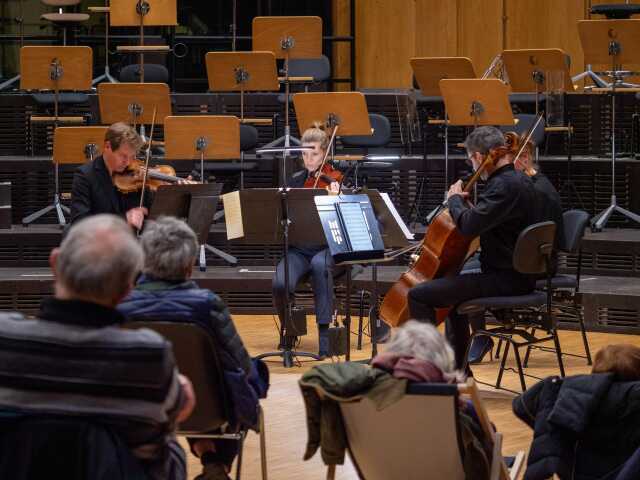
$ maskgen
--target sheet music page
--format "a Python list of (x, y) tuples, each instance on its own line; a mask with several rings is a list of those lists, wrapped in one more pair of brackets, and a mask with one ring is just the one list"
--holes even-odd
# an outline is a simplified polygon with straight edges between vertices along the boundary
[(407, 240), (414, 240), (414, 235), (409, 229), (399, 214), (387, 192), (380, 192), (380, 195), (396, 222), (400, 227)]
[(240, 196), (240, 191), (236, 191), (221, 195), (225, 216), (226, 231), (228, 240), (244, 237), (244, 232), (242, 220), (242, 216)]

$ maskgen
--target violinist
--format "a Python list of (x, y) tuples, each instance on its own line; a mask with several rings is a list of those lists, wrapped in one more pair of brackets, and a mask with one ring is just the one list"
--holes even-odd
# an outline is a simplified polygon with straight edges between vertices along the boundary
[(512, 257), (518, 235), (528, 226), (536, 222), (534, 207), (536, 196), (532, 180), (514, 168), (513, 161), (518, 146), (508, 144), (500, 130), (494, 127), (480, 127), (471, 132), (465, 142), (468, 158), (475, 172), (492, 150), (506, 146), (506, 153), (499, 157), (482, 172), (482, 179), (486, 182), (483, 192), (479, 194), (476, 205), (469, 204), (468, 192), (464, 192), (461, 180), (455, 183), (448, 190), (448, 207), (451, 216), (461, 234), (471, 237), (480, 236), (480, 272), (434, 279), (415, 286), (409, 291), (408, 302), (411, 317), (423, 321), (435, 323), (435, 308), (453, 307), (446, 321), (446, 334), (454, 348), (457, 368), (461, 368), (464, 363), (464, 357), (469, 341), (469, 320), (466, 315), (456, 314), (456, 307), (463, 302), (476, 298), (527, 294), (535, 288), (535, 279), (513, 270)]
[[(333, 291), (333, 277), (337, 272), (329, 249), (323, 246), (294, 246), (289, 246), (289, 288), (285, 288), (284, 281), (284, 258), (278, 263), (272, 284), (275, 308), (282, 322), (284, 318), (284, 313), (287, 303), (287, 296), (292, 294), (300, 280), (309, 274), (314, 295), (315, 313), (319, 336), (319, 344), (318, 351), (320, 356), (326, 356), (329, 350), (328, 329), (334, 312)], [(303, 188), (306, 181), (318, 172), (329, 145), (329, 138), (326, 132), (316, 124), (303, 133), (301, 140), (302, 146), (314, 148), (313, 150), (303, 152), (304, 170), (294, 173), (287, 183), (289, 188)], [(328, 190), (337, 193), (340, 187), (339, 182), (335, 181), (328, 182)]]
[(150, 195), (145, 195), (145, 206), (140, 206), (140, 192), (124, 194), (119, 191), (114, 184), (113, 178), (115, 174), (124, 172), (135, 158), (137, 153), (143, 145), (143, 141), (134, 128), (124, 123), (119, 122), (110, 126), (105, 135), (102, 155), (78, 168), (75, 172), (72, 185), (71, 204), (71, 224), (85, 217), (101, 213), (107, 213), (119, 215), (131, 226), (137, 229), (141, 228), (151, 203)]

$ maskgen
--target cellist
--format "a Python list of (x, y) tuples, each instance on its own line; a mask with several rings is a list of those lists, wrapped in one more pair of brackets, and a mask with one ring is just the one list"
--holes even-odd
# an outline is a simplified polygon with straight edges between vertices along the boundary
[[(463, 191), (462, 181), (455, 182), (448, 191), (448, 206), (451, 217), (462, 234), (471, 237), (479, 236), (481, 249), (480, 258), (481, 272), (434, 279), (416, 286), (409, 291), (408, 302), (411, 317), (422, 321), (435, 322), (435, 308), (453, 307), (446, 321), (447, 336), (455, 351), (457, 369), (462, 367), (470, 336), (468, 317), (455, 312), (456, 307), (463, 302), (476, 298), (528, 294), (535, 288), (535, 279), (514, 270), (512, 262), (513, 253), (518, 236), (525, 228), (536, 221), (534, 208), (536, 196), (531, 178), (514, 169), (513, 160), (518, 145), (507, 145), (509, 153), (498, 158), (481, 173), (486, 184), (475, 205), (469, 203), (468, 194)], [(505, 138), (501, 131), (494, 127), (480, 127), (471, 132), (464, 144), (474, 171), (478, 169), (488, 154), (494, 149), (505, 146)]]
[[(532, 180), (536, 196), (535, 209), (535, 222), (552, 221), (556, 223), (555, 246), (553, 256), (553, 269), (557, 268), (557, 247), (562, 244), (564, 235), (561, 200), (559, 195), (555, 188), (546, 176), (540, 172), (540, 167), (536, 164), (534, 154), (535, 146), (532, 140), (528, 140), (524, 134), (520, 139), (521, 143), (520, 154), (514, 158), (514, 166), (517, 171), (523, 172)], [(493, 346), (492, 338), (485, 336), (477, 336), (472, 343), (469, 353), (469, 363), (479, 363), (482, 358)], [(471, 322), (472, 331), (486, 328), (484, 314), (472, 315)], [(522, 145), (526, 140), (526, 146)]]

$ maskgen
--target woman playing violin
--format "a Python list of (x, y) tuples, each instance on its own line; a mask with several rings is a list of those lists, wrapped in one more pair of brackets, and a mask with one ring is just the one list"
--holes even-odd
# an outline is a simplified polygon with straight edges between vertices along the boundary
[(507, 144), (504, 135), (496, 127), (481, 127), (474, 130), (465, 141), (468, 157), (476, 171), (490, 153), (494, 161), (482, 174), (486, 186), (474, 206), (468, 203), (468, 195), (464, 192), (460, 181), (452, 185), (448, 193), (448, 204), (449, 212), (459, 231), (469, 237), (480, 237), (481, 252), (480, 256), (481, 272), (434, 279), (416, 286), (409, 291), (408, 302), (411, 317), (422, 321), (435, 322), (435, 308), (453, 307), (446, 321), (447, 336), (454, 347), (457, 368), (462, 367), (469, 340), (469, 318), (456, 312), (456, 307), (463, 302), (476, 298), (527, 294), (535, 288), (535, 279), (515, 271), (512, 262), (512, 256), (517, 238), (524, 228), (536, 222), (534, 208), (536, 198), (532, 180), (513, 168), (513, 157), (517, 151), (517, 145)]
[[(334, 312), (333, 299), (333, 277), (336, 273), (333, 259), (328, 248), (319, 245), (322, 243), (319, 238), (318, 246), (290, 246), (288, 255), (289, 263), (289, 286), (285, 289), (284, 278), (284, 258), (278, 263), (272, 284), (275, 308), (282, 322), (284, 318), (284, 310), (287, 303), (287, 295), (291, 295), (300, 281), (309, 274), (314, 295), (315, 311), (319, 334), (319, 355), (326, 356), (328, 352), (328, 328)], [(303, 133), (301, 140), (303, 146), (312, 147), (312, 151), (304, 151), (303, 158), (305, 169), (293, 174), (287, 184), (290, 188), (303, 188), (306, 182), (312, 178), (321, 165), (329, 144), (329, 138), (326, 132), (314, 125)], [(336, 193), (339, 191), (339, 181), (327, 179), (328, 189)]]
[(109, 213), (121, 216), (133, 227), (140, 229), (150, 206), (150, 196), (146, 196), (145, 206), (141, 207), (139, 203), (140, 199), (139, 193), (123, 194), (115, 187), (113, 180), (114, 175), (125, 171), (136, 157), (136, 155), (144, 143), (133, 127), (120, 122), (110, 126), (105, 135), (102, 155), (78, 168), (74, 174), (71, 199), (71, 223), (76, 222), (88, 216), (103, 213)]
[(296, 188), (313, 187), (317, 176), (321, 176), (318, 183), (319, 187), (326, 185), (328, 190), (333, 193), (338, 193), (340, 188), (340, 182), (341, 174), (325, 163), (325, 167), (323, 168), (323, 160), (325, 159), (329, 145), (330, 138), (327, 134), (318, 124), (314, 124), (314, 126), (306, 130), (303, 134), (301, 140), (302, 146), (313, 148), (313, 150), (303, 151), (304, 169), (293, 174), (287, 185), (292, 188)]

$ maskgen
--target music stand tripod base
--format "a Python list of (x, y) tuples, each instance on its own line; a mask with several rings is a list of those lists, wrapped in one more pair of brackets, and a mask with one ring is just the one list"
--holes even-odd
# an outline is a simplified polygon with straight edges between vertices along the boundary
[(58, 219), (58, 223), (60, 227), (65, 227), (66, 223), (65, 214), (70, 215), (70, 209), (61, 203), (60, 199), (59, 194), (55, 193), (53, 203), (42, 209), (32, 214), (27, 216), (22, 219), (22, 225), (26, 227), (40, 218), (46, 215), (50, 212), (55, 209)]
[(619, 213), (633, 221), (640, 223), (640, 216), (618, 205), (617, 204), (616, 196), (612, 195), (610, 206), (591, 219), (591, 228), (593, 232), (601, 232), (610, 218), (615, 213)]

